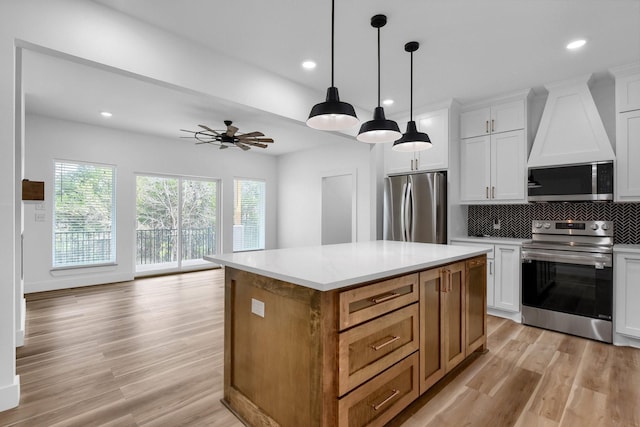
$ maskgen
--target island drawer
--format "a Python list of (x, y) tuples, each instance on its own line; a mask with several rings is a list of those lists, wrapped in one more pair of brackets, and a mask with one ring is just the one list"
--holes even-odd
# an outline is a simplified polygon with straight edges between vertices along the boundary
[(419, 397), (419, 362), (418, 353), (416, 352), (393, 366), (376, 377), (350, 393), (339, 400), (338, 417), (340, 427), (383, 426), (414, 400)]
[(419, 274), (415, 273), (375, 283), (341, 292), (339, 296), (339, 329), (343, 330), (356, 325), (417, 301), (419, 297), (418, 287), (419, 281)]
[(338, 372), (339, 394), (341, 396), (388, 368), (415, 351), (419, 349), (419, 305), (415, 303), (339, 334), (338, 343), (338, 358), (339, 368)]

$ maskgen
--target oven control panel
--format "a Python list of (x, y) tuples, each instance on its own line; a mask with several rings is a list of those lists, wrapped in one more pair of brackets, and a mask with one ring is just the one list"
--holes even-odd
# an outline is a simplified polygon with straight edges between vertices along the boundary
[(560, 221), (534, 220), (532, 223), (532, 234), (550, 234), (571, 235), (598, 236), (613, 236), (613, 221), (578, 221), (570, 220)]

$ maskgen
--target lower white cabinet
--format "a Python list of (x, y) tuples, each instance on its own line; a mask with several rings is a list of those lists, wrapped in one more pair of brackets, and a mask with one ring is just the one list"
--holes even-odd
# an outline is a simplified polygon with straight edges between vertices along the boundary
[(625, 251), (625, 245), (616, 245), (614, 252), (614, 289), (615, 307), (614, 320), (616, 333), (628, 336), (634, 338), (640, 338), (640, 300), (640, 247), (633, 244), (634, 250), (629, 245)]
[(494, 295), (494, 307), (503, 310), (513, 312), (520, 312), (521, 263), (520, 260), (520, 246), (516, 245), (507, 245), (501, 244), (495, 246), (495, 272)]
[(505, 243), (498, 244), (489, 242), (485, 243), (479, 242), (480, 238), (458, 238), (451, 240), (451, 244), (457, 245), (474, 246), (482, 247), (488, 249), (487, 258), (487, 307), (490, 309), (496, 309), (500, 311), (492, 311), (492, 314), (501, 314), (499, 312), (520, 313), (521, 264), (520, 261), (520, 243), (509, 244)]

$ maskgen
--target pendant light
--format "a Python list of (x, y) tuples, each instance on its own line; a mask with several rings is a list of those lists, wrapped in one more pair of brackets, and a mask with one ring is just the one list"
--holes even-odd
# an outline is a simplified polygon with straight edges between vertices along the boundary
[(313, 107), (306, 122), (309, 127), (316, 129), (334, 131), (347, 129), (357, 125), (359, 121), (352, 105), (339, 100), (338, 90), (334, 85), (334, 23), (335, 17), (334, 8), (335, 10), (334, 0), (332, 0), (331, 25), (331, 86), (327, 90), (326, 100), (313, 106)]
[(378, 104), (374, 111), (373, 119), (362, 124), (356, 140), (368, 143), (383, 143), (395, 141), (402, 135), (396, 122), (385, 118), (384, 110), (380, 103), (380, 37), (380, 28), (387, 24), (387, 16), (378, 14), (371, 18), (371, 26), (377, 28), (378, 44), (377, 59), (378, 57)]
[(407, 129), (400, 139), (394, 142), (392, 149), (395, 151), (410, 152), (421, 151), (433, 147), (429, 137), (426, 133), (420, 132), (417, 129), (415, 121), (413, 119), (413, 54), (419, 47), (419, 43), (415, 41), (405, 44), (405, 51), (411, 53), (410, 92), (410, 120), (407, 124)]

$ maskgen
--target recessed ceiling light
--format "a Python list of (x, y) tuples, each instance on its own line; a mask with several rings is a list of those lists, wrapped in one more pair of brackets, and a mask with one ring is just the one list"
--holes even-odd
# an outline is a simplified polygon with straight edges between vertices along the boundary
[(580, 40), (575, 40), (567, 44), (566, 48), (570, 50), (578, 49), (586, 44), (586, 40), (582, 39), (578, 39)]
[(302, 67), (305, 69), (310, 70), (315, 68), (316, 67), (316, 63), (315, 62), (310, 60), (307, 60), (302, 63)]
[(100, 112), (101, 116), (105, 117), (106, 118), (112, 117), (112, 113), (105, 111)]
[(382, 104), (386, 106), (389, 106), (393, 104), (394, 102), (394, 100), (392, 99), (386, 99), (382, 101)]

